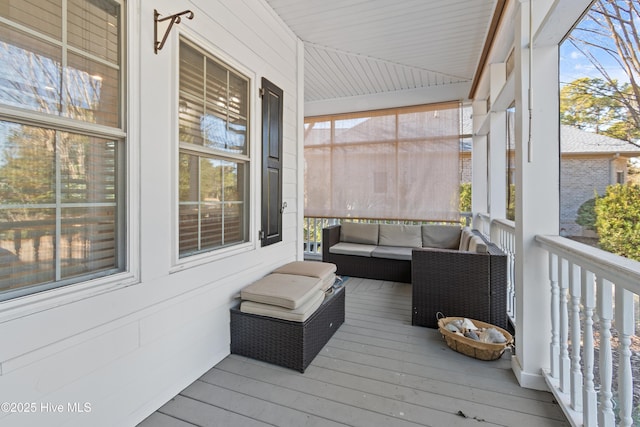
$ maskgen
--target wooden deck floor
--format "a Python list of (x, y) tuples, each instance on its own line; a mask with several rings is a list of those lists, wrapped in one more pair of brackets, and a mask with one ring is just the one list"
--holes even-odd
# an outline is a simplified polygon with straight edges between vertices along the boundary
[(410, 317), (411, 285), (355, 278), (349, 278), (346, 283), (346, 321), (303, 374), (235, 355), (230, 355), (141, 423), (138, 427), (234, 426), (353, 426), (372, 427), (411, 426), (488, 426), (493, 425), (527, 427), (560, 426), (569, 425), (551, 394), (519, 388), (507, 358), (491, 362), (479, 361), (454, 352), (448, 348), (436, 330), (412, 326)]

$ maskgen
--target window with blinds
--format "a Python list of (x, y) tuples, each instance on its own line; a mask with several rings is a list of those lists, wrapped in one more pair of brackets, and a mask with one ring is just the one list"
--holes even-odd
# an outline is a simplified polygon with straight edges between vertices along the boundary
[(460, 104), (452, 103), (320, 117), (305, 118), (305, 216), (310, 217), (455, 221), (459, 218), (460, 149), (461, 141)]
[(3, 0), (0, 5), (0, 104), (3, 108), (0, 114), (0, 300), (36, 292), (119, 272), (125, 270), (124, 202), (124, 145), (122, 75), (122, 41), (123, 3), (113, 0)]
[(180, 258), (248, 241), (249, 199), (249, 168), (250, 164), (248, 135), (249, 79), (187, 40), (180, 40), (179, 96), (179, 205), (179, 254)]

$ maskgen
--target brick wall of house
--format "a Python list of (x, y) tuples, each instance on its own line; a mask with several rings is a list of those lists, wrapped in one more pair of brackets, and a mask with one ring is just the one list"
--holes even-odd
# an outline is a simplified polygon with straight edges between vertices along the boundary
[[(560, 216), (560, 234), (570, 236), (577, 236), (590, 235), (580, 225), (576, 224), (577, 213), (580, 206), (586, 201), (594, 197), (596, 191), (599, 195), (603, 195), (608, 185), (616, 183), (617, 173), (622, 172), (625, 182), (627, 178), (627, 159), (619, 158), (614, 161), (609, 157), (597, 158), (562, 158), (561, 163)], [(470, 157), (461, 157), (461, 183), (471, 182), (472, 166)]]
[(581, 236), (585, 234), (583, 228), (575, 223), (579, 207), (586, 201), (594, 197), (596, 191), (598, 195), (604, 195), (607, 186), (615, 182), (616, 171), (621, 171), (626, 175), (626, 159), (620, 159), (612, 163), (606, 158), (597, 159), (579, 158), (563, 158), (561, 164), (560, 209), (560, 233), (571, 236)]

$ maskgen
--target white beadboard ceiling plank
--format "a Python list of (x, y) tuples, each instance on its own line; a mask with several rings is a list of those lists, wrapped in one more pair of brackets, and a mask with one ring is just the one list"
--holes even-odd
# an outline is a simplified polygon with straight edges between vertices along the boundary
[[(344, 46), (345, 50), (357, 50), (369, 46), (375, 47), (380, 43), (388, 42), (397, 44), (399, 40), (405, 43), (409, 40), (424, 42), (433, 39), (442, 39), (452, 35), (468, 36), (480, 32), (485, 32), (490, 22), (484, 22), (478, 14), (472, 15), (467, 19), (450, 22), (431, 19), (427, 23), (418, 15), (413, 17), (409, 16), (396, 22), (369, 22), (361, 24), (347, 22), (347, 27), (323, 28), (313, 31), (313, 24), (308, 24), (310, 28), (307, 28), (301, 36), (304, 41), (312, 41), (330, 46)], [(412, 25), (412, 20), (417, 20), (416, 24)], [(490, 13), (486, 15), (490, 19)]]
[[(356, 7), (337, 7), (329, 2), (323, 2), (324, 6), (302, 11), (298, 14), (287, 16), (293, 23), (294, 30), (298, 27), (306, 27), (306, 32), (323, 30), (328, 33), (345, 28), (356, 28), (368, 25), (372, 23), (378, 26), (385, 23), (389, 23), (388, 27), (393, 28), (400, 24), (407, 24), (415, 26), (419, 24), (447, 22), (454, 23), (471, 15), (477, 16), (481, 12), (488, 9), (492, 9), (492, 2), (449, 1), (445, 2), (439, 1), (437, 8), (427, 2), (420, 0), (419, 1), (398, 3), (393, 1), (373, 2), (365, 2)], [(282, 18), (288, 19), (284, 9), (280, 9)], [(387, 5), (376, 7), (376, 3), (383, 3)]]
[[(345, 73), (341, 70), (340, 63), (338, 56), (328, 51), (323, 51), (320, 55), (326, 59), (324, 73), (328, 76), (334, 75), (333, 83), (339, 83), (339, 85), (347, 96), (354, 96), (360, 94), (357, 88), (349, 84), (346, 78)], [(336, 89), (338, 89), (338, 85), (336, 85)]]
[(363, 81), (366, 75), (362, 66), (361, 62), (357, 61), (353, 56), (347, 55), (339, 55), (340, 60), (341, 60), (345, 67), (349, 76), (353, 86), (359, 88), (360, 95), (367, 92), (368, 83)]

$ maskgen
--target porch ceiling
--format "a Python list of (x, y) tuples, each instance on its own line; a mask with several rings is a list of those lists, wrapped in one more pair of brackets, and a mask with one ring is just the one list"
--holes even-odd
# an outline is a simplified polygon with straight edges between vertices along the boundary
[(451, 87), (451, 99), (467, 99), (476, 70), (480, 61), (495, 9), (500, 0), (473, 1), (465, 0), (325, 0), (321, 2), (314, 0), (267, 0), (273, 9), (304, 43), (305, 55), (304, 89), (306, 103), (392, 92)]

